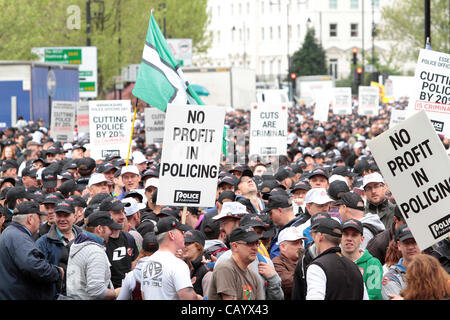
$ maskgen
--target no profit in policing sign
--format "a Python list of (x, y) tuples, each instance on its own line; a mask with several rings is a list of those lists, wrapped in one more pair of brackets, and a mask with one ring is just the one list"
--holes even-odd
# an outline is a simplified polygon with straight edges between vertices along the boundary
[(89, 101), (89, 116), (90, 130), (91, 152), (91, 157), (96, 160), (104, 158), (111, 155), (120, 157), (123, 159), (127, 158), (130, 137), (131, 135), (131, 104), (130, 100), (109, 100), (105, 101)]
[(214, 207), (215, 200), (221, 152), (225, 113), (225, 108), (221, 107), (190, 105), (172, 105), (167, 105), (164, 134), (157, 201), (157, 205), (191, 206), (198, 207)]
[(249, 142), (250, 146), (250, 155), (259, 155), (263, 156), (282, 155), (286, 154), (287, 142), (287, 124), (288, 120), (287, 113), (287, 107), (284, 105), (262, 104), (254, 104), (251, 109), (250, 130), (250, 138)]
[(372, 140), (368, 141), (368, 145), (383, 175), (421, 250), (425, 249), (448, 236), (450, 229), (450, 161), (444, 148), (425, 112), (420, 111)]

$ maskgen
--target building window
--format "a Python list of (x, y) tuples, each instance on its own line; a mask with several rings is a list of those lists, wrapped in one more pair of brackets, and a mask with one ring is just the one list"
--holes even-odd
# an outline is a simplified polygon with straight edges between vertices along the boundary
[(281, 39), (281, 26), (278, 26), (278, 38)]
[(288, 27), (288, 39), (291, 39), (292, 37), (292, 27), (290, 24)]
[(329, 36), (332, 37), (337, 37), (337, 23), (331, 23), (329, 26)]
[(337, 0), (329, 0), (329, 9), (337, 9)]
[(217, 9), (217, 15), (220, 16), (220, 6), (218, 6)]
[(264, 13), (264, 8), (265, 4), (263, 0), (261, 3), (261, 13)]
[(218, 32), (217, 30), (217, 43), (220, 43), (220, 35), (221, 35), (219, 30)]
[(264, 40), (264, 28), (265, 27), (261, 28), (261, 39)]
[(358, 24), (356, 23), (351, 23), (350, 28), (351, 26), (351, 32), (350, 36), (353, 37), (358, 37)]
[(359, 7), (359, 0), (350, 0), (350, 8), (353, 9), (358, 9)]
[(261, 74), (263, 74), (264, 76), (265, 72), (265, 62), (263, 59), (261, 62)]
[(235, 14), (234, 13), (234, 7), (232, 3), (231, 5), (231, 15)]
[(371, 5), (375, 7), (375, 8), (379, 8), (379, 0), (372, 0), (371, 3)]
[(271, 26), (269, 30), (270, 34), (269, 36), (271, 41), (273, 38), (273, 29)]
[(240, 12), (238, 12), (240, 16), (242, 13), (242, 6), (240, 2), (238, 5), (238, 10)]
[(247, 9), (247, 14), (251, 13), (250, 12), (250, 4), (248, 1), (246, 5)]

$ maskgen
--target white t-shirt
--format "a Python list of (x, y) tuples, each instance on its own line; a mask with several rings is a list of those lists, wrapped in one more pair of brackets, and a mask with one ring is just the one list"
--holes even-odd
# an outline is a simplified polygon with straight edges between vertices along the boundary
[(190, 276), (189, 268), (186, 263), (170, 252), (157, 250), (150, 258), (146, 264), (142, 266), (141, 277), (141, 290), (144, 294), (145, 300), (179, 300), (178, 291), (184, 288), (192, 287)]

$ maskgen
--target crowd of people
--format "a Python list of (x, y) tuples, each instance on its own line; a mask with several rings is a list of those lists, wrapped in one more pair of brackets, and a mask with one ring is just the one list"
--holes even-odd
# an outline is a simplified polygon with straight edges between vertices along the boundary
[[(137, 115), (130, 159), (113, 156), (94, 160), (90, 155), (89, 137), (75, 131), (75, 141), (61, 143), (53, 139), (41, 118), (37, 122), (23, 120), (1, 132), (0, 229), (0, 300), (180, 300), (337, 300), (450, 299), (450, 237), (423, 251), (418, 246), (366, 143), (388, 129), (391, 109), (404, 109), (408, 100), (380, 105), (379, 115), (370, 117), (357, 115), (357, 102), (351, 115), (335, 115), (330, 111), (327, 123), (313, 120), (313, 107), (295, 105), (290, 108), (287, 139), (287, 154), (268, 158), (248, 154), (250, 112), (230, 109), (225, 118), (229, 144), (236, 144), (235, 153), (223, 155), (217, 185), (215, 206), (208, 208), (163, 206), (157, 203), (159, 172), (162, 145), (146, 145), (142, 109)], [(444, 148), (449, 151), (449, 139), (441, 137)]]

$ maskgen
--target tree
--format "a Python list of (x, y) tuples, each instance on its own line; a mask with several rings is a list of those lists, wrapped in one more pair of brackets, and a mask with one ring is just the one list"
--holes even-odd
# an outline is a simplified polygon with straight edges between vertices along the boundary
[(316, 41), (314, 29), (308, 29), (307, 33), (304, 40), (302, 47), (294, 53), (293, 57), (293, 61), (294, 71), (298, 76), (317, 75), (323, 75), (328, 74), (326, 64), (326, 55), (324, 50), (321, 45)]
[[(395, 60), (404, 64), (405, 61), (412, 61), (416, 62), (420, 49), (425, 47), (424, 32), (424, 0), (396, 0), (389, 6), (382, 8), (382, 17), (380, 25), (376, 28), (380, 31), (376, 37), (383, 40), (391, 40), (393, 43), (390, 51), (395, 53)], [(448, 0), (433, 0), (431, 4), (431, 42), (432, 50), (450, 53), (450, 4)]]
[[(130, 64), (141, 62), (151, 9), (155, 8), (154, 15), (162, 30), (164, 14), (166, 18), (167, 38), (193, 38), (193, 52), (205, 52), (210, 44), (208, 36), (205, 32), (209, 22), (209, 16), (207, 12), (207, 0), (187, 0), (183, 1), (171, 0), (135, 0), (131, 1), (119, 0), (105, 0), (102, 19), (94, 19), (100, 11), (99, 2), (91, 1), (91, 45), (98, 47), (98, 65), (99, 97), (104, 99), (109, 89), (114, 88), (114, 76), (120, 75), (121, 68)], [(76, 46), (86, 46), (86, 0), (73, 0), (69, 1), (53, 0), (28, 0), (14, 1), (0, 0), (0, 60), (34, 60), (38, 58), (31, 53), (31, 47)], [(80, 8), (81, 22), (78, 28), (68, 28), (68, 21), (71, 21), (73, 13), (67, 10), (71, 5)], [(166, 3), (166, 9), (162, 8), (161, 3)]]

